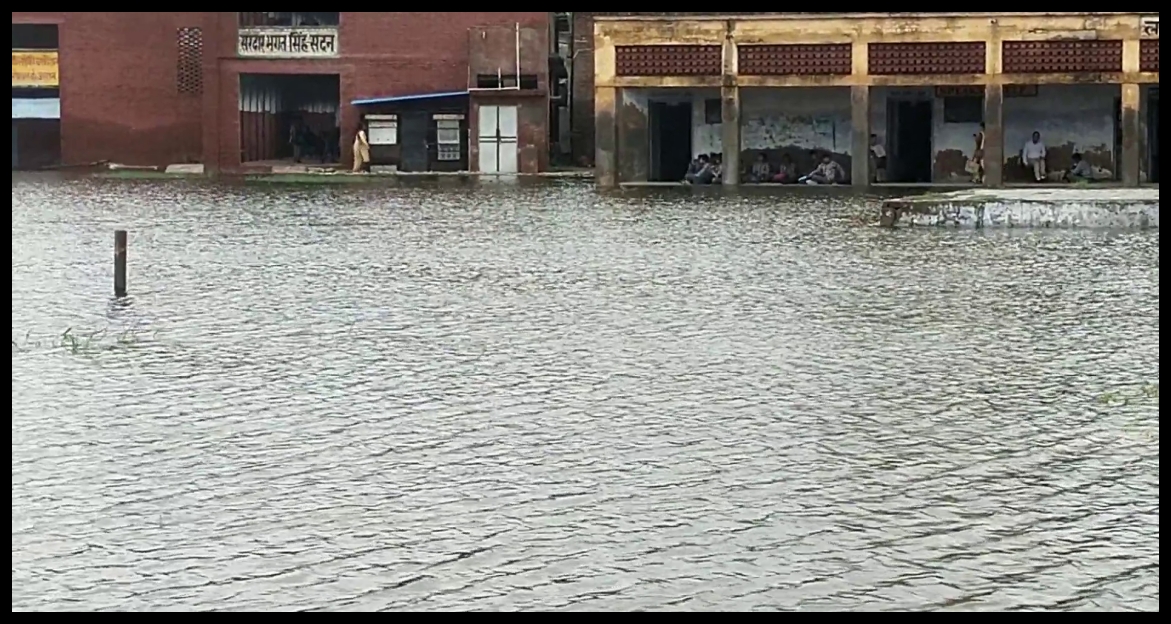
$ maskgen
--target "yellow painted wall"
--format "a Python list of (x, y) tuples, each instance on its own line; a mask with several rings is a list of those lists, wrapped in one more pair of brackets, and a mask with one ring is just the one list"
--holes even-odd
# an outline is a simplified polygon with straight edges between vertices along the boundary
[[(599, 87), (697, 88), (718, 86), (730, 77), (736, 86), (754, 87), (874, 85), (879, 86), (907, 86), (953, 84), (1085, 84), (1086, 75), (1064, 74), (1015, 76), (1001, 73), (1001, 42), (1008, 40), (1101, 39), (1124, 40), (1123, 73), (1095, 75), (1095, 83), (1158, 83), (1158, 73), (1139, 73), (1139, 41), (1143, 36), (1142, 19), (1158, 14), (1120, 13), (962, 13), (933, 15), (885, 13), (881, 14), (838, 14), (725, 17), (599, 17), (595, 19), (595, 84)], [(853, 43), (853, 73), (848, 76), (736, 76), (735, 61), (725, 77), (618, 77), (615, 65), (615, 47), (625, 45), (699, 45), (820, 44), (828, 43)], [(869, 43), (934, 42), (943, 41), (987, 41), (987, 74), (980, 76), (868, 76), (867, 52)]]

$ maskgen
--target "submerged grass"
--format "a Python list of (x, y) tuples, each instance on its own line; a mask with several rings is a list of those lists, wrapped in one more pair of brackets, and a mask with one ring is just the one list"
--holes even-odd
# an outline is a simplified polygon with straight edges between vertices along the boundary
[(1098, 398), (1099, 403), (1105, 405), (1127, 405), (1135, 402), (1147, 400), (1153, 400), (1157, 403), (1159, 399), (1159, 386), (1158, 382), (1143, 384), (1137, 391), (1117, 391), (1102, 393)]
[(47, 348), (61, 349), (73, 355), (82, 355), (128, 347), (141, 343), (148, 337), (157, 339), (158, 331), (148, 332), (142, 330), (128, 329), (118, 332), (111, 332), (108, 328), (85, 332), (80, 332), (71, 327), (59, 335), (43, 338), (34, 337), (31, 331), (27, 332), (23, 340), (12, 339), (12, 351), (15, 353)]

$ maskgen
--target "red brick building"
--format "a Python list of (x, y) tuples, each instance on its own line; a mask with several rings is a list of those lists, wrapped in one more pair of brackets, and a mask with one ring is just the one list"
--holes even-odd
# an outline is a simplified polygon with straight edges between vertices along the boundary
[[(305, 159), (349, 162), (353, 134), (362, 122), (369, 124), (374, 162), (406, 170), (541, 171), (549, 165), (549, 12), (361, 12), (269, 13), (203, 12), (12, 12), (14, 36), (24, 24), (57, 26), (60, 106), (60, 162), (69, 165), (106, 161), (140, 165), (202, 162), (209, 170), (235, 171), (265, 168), (293, 157), (290, 138), (307, 128)], [(17, 90), (14, 64), (14, 117)]]

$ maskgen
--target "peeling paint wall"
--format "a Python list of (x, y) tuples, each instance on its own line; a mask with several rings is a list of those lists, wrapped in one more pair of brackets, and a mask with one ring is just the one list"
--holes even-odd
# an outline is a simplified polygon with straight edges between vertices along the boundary
[(766, 152), (775, 163), (781, 153), (788, 153), (801, 170), (813, 169), (814, 158), (809, 153), (814, 150), (833, 153), (845, 170), (849, 172), (852, 134), (850, 90), (845, 88), (796, 88), (792, 89), (742, 89), (741, 94), (742, 120), (741, 141), (743, 150), (750, 153), (742, 162), (751, 163), (757, 153)]
[[(1049, 150), (1048, 168), (1053, 172), (1069, 168), (1073, 151), (1082, 152), (1093, 166), (1115, 171), (1114, 104), (1120, 92), (1118, 85), (1041, 85), (1035, 97), (1009, 97), (1004, 99), (1006, 182), (1025, 181), (1030, 173), (1020, 166), (1019, 152), (1034, 130), (1039, 130)], [(741, 141), (742, 163), (752, 163), (757, 153), (766, 152), (773, 163), (787, 152), (801, 170), (814, 166), (810, 151), (828, 151), (849, 172), (852, 135), (850, 92), (848, 88), (789, 88), (741, 88)], [(967, 182), (970, 178), (964, 167), (974, 151), (974, 135), (979, 129), (979, 123), (945, 123), (943, 97), (936, 97), (934, 87), (872, 87), (870, 99), (870, 131), (888, 146), (887, 103), (893, 100), (932, 101), (933, 182)], [(631, 108), (631, 123), (637, 110), (645, 121), (647, 102), (692, 102), (692, 156), (724, 152), (721, 123), (707, 123), (706, 101), (720, 98), (717, 89), (657, 90), (625, 89), (624, 105)], [(625, 179), (645, 179), (644, 165), (627, 165)], [(645, 150), (629, 151), (645, 161)], [(646, 135), (644, 130), (636, 134), (641, 142)], [(632, 126), (627, 131), (641, 130)]]
[(1041, 85), (1037, 97), (1005, 98), (1003, 111), (1005, 130), (1005, 182), (1027, 181), (1029, 173), (1020, 163), (1020, 152), (1034, 130), (1039, 131), (1048, 151), (1047, 165), (1050, 171), (1070, 168), (1072, 152), (1079, 150), (1093, 166), (1115, 171), (1115, 98), (1120, 97), (1120, 87), (1116, 85)]

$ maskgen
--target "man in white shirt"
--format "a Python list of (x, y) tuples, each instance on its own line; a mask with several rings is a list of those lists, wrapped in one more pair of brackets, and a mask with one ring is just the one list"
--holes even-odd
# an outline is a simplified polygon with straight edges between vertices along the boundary
[(1031, 168), (1036, 182), (1043, 182), (1046, 178), (1046, 161), (1047, 151), (1045, 146), (1041, 139), (1040, 133), (1035, 131), (1032, 135), (1031, 140), (1025, 144), (1021, 153), (1022, 163)]

